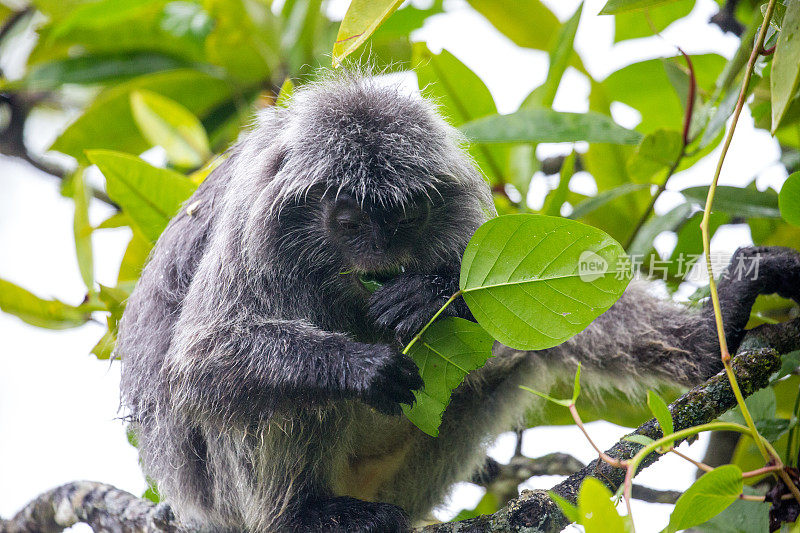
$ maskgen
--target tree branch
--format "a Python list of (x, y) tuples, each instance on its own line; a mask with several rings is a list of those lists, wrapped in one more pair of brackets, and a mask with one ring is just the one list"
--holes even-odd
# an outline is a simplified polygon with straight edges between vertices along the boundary
[[(157, 505), (109, 485), (95, 482), (81, 481), (67, 484), (47, 492), (32, 501), (12, 519), (0, 522), (0, 533), (56, 533), (79, 522), (87, 523), (97, 530), (137, 533), (188, 533), (193, 532), (177, 522), (167, 504)], [(437, 524), (418, 529), (416, 533), (487, 533), (521, 531), (554, 533), (566, 527), (569, 523), (545, 490), (525, 491), (498, 512), (463, 521)], [(733, 360), (733, 367), (744, 396), (748, 396), (769, 384), (769, 377), (781, 367), (780, 354), (800, 349), (800, 318), (786, 323), (761, 326), (748, 332), (737, 355)], [(670, 405), (676, 431), (712, 421), (737, 404), (725, 374), (721, 373), (683, 395)], [(596, 459), (550, 490), (574, 503), (581, 483), (587, 477), (596, 477), (614, 491), (624, 482), (625, 471)], [(536, 460), (526, 460), (524, 468), (540, 468), (543, 473), (552, 473), (571, 461), (562, 454), (555, 454)], [(631, 459), (643, 446), (623, 439), (605, 453), (621, 460)], [(632, 433), (656, 439), (663, 436), (656, 420), (649, 420)], [(646, 494), (649, 489), (636, 487), (634, 494), (650, 501), (650, 497), (668, 501), (678, 493), (661, 492)], [(654, 463), (661, 455), (653, 454), (643, 461), (642, 468)], [(506, 472), (522, 472), (523, 467), (508, 465)], [(502, 464), (495, 475), (503, 475)], [(530, 466), (538, 461), (538, 467)]]
[(165, 504), (158, 505), (107, 484), (89, 481), (75, 481), (61, 486), (44, 493), (31, 502), (11, 519), (7, 521), (0, 520), (0, 533), (57, 533), (78, 523), (86, 523), (96, 531), (109, 531), (117, 533), (140, 533), (145, 532), (188, 533), (194, 530), (186, 529), (177, 523), (169, 506)]
[[(526, 491), (496, 513), (462, 521), (432, 525), (419, 529), (418, 533), (455, 533), (463, 530), (472, 533), (486, 533), (520, 531), (550, 533), (559, 532), (570, 523), (545, 490)], [(800, 349), (800, 318), (786, 323), (763, 326), (750, 331), (733, 361), (734, 372), (745, 398), (768, 385), (770, 376), (781, 367), (780, 354)], [(737, 404), (725, 373), (721, 372), (703, 384), (687, 392), (670, 405), (676, 431), (712, 421)], [(589, 476), (600, 480), (614, 493), (624, 482), (625, 470), (613, 467), (605, 462), (596, 460), (550, 490), (574, 504), (582, 481)], [(643, 446), (623, 439), (605, 453), (619, 460), (631, 459)], [(632, 433), (655, 439), (663, 437), (659, 424), (653, 418)], [(642, 462), (641, 469), (659, 460), (660, 454), (654, 453)]]

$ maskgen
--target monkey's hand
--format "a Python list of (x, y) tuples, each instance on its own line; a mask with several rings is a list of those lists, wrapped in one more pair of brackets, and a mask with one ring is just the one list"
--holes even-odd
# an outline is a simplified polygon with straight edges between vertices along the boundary
[[(730, 350), (736, 350), (745, 332), (745, 326), (749, 319), (752, 307), (758, 295), (776, 294), (800, 303), (800, 252), (789, 248), (779, 247), (745, 247), (738, 250), (732, 258), (718, 285), (719, 298), (725, 326), (725, 332)], [(709, 322), (709, 329), (715, 332), (712, 307), (710, 301), (706, 305), (706, 312)]]
[(408, 356), (398, 353), (396, 349), (387, 345), (375, 344), (377, 345), (364, 345), (370, 347), (369, 353), (360, 354), (360, 360), (363, 365), (352, 385), (358, 398), (384, 414), (398, 415), (402, 413), (399, 403), (413, 404), (415, 397), (412, 390), (422, 389), (423, 382), (420, 376), (418, 367)]
[[(389, 334), (393, 334), (401, 344), (406, 344), (416, 335), (459, 288), (457, 273), (439, 274), (424, 274), (411, 272), (399, 276), (385, 284), (371, 296), (369, 303), (369, 317), (380, 329)], [(458, 298), (449, 305), (441, 316), (455, 316), (472, 320), (472, 315), (462, 298)]]

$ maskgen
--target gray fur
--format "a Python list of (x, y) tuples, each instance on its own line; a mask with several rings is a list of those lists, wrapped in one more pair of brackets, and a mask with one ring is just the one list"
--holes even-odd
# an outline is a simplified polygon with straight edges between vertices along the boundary
[[(415, 367), (399, 354), (396, 339), (414, 332), (455, 289), (461, 253), (474, 230), (493, 213), (488, 188), (460, 146), (460, 136), (440, 118), (431, 104), (351, 73), (332, 77), (299, 91), (288, 109), (268, 108), (188, 202), (194, 209), (177, 214), (159, 240), (129, 302), (120, 327), (117, 352), (123, 360), (122, 399), (138, 434), (142, 465), (182, 520), (213, 531), (388, 531), (405, 529), (404, 515), (418, 520), (440, 503), (454, 482), (467, 479), (483, 461), (486, 444), (521, 418), (531, 396), (517, 388), (528, 383), (545, 389), (551, 372), (573, 372), (577, 360), (588, 366), (586, 374), (620, 377), (623, 383), (641, 383), (651, 378), (689, 383), (715, 371), (714, 344), (706, 315), (656, 300), (636, 286), (587, 330), (562, 346), (534, 354), (498, 347), (496, 356), (456, 391), (437, 439), (427, 436), (398, 414), (398, 405), (419, 383)], [(340, 201), (339, 195), (350, 195), (372, 213), (396, 213), (427, 197), (432, 205), (429, 221), (410, 245), (396, 246), (390, 239), (380, 251), (349, 250), (329, 235), (326, 206)], [(394, 457), (390, 478), (368, 491), (373, 505), (337, 497), (353, 494), (353, 465), (372, 465), (363, 458)], [(369, 298), (356, 274), (394, 270), (401, 265), (406, 271)], [(462, 301), (451, 312), (470, 318)]]

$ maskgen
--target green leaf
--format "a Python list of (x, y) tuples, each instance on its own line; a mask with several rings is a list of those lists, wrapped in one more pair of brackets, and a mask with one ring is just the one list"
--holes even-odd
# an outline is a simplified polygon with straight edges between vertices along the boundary
[(514, 349), (535, 350), (553, 347), (580, 332), (617, 300), (629, 282), (629, 271), (622, 266), (624, 252), (619, 244), (602, 231), (568, 219), (528, 214), (519, 214), (498, 217), (488, 221), (477, 230), (467, 246), (462, 263), (460, 285), (465, 300), (476, 319), (494, 338)]
[(152, 244), (142, 233), (136, 226), (133, 226), (133, 234), (124, 254), (120, 266), (117, 279), (118, 283), (129, 282), (135, 282), (139, 278), (141, 271), (152, 248)]
[(150, 241), (155, 242), (169, 221), (178, 211), (182, 203), (189, 198), (196, 188), (194, 184), (179, 173), (166, 169), (156, 168), (136, 157), (121, 153), (102, 150), (93, 150), (86, 153), (92, 163), (97, 165), (106, 178), (108, 194), (123, 210)]
[(796, 226), (800, 226), (800, 172), (795, 172), (789, 176), (782, 186), (779, 196), (779, 207), (781, 215), (787, 222)]
[(770, 90), (772, 106), (772, 120), (771, 131), (774, 135), (784, 116), (800, 85), (800, 2), (790, 2), (786, 7), (786, 12), (783, 19), (782, 28), (778, 37), (772, 64)]
[(643, 137), (638, 132), (624, 128), (615, 123), (611, 118), (595, 112), (581, 113), (558, 112), (550, 109), (533, 108), (520, 110), (506, 115), (492, 115), (469, 122), (460, 128), (472, 142), (492, 143), (541, 142), (569, 142), (586, 141), (592, 143), (637, 144)]
[(637, 11), (619, 13), (615, 15), (615, 23), (614, 42), (650, 36), (665, 29), (673, 22), (688, 15), (694, 7), (696, 0), (680, 0)]
[[(712, 210), (726, 213), (737, 217), (780, 218), (780, 214), (778, 195), (774, 190), (768, 189), (761, 191), (749, 187), (745, 188), (732, 186), (717, 186)], [(685, 189), (680, 191), (687, 199), (699, 207), (704, 208), (708, 192), (709, 186), (699, 186)]]
[(0, 279), (0, 310), (13, 315), (34, 326), (51, 329), (65, 329), (79, 326), (87, 322), (90, 318), (89, 310), (72, 306), (56, 300), (47, 300), (40, 298), (25, 289), (5, 280)]
[(704, 523), (694, 527), (693, 531), (708, 533), (746, 533), (763, 532), (769, 530), (769, 517), (770, 503), (737, 500), (719, 514)]
[(111, 358), (116, 342), (116, 334), (110, 329), (108, 329), (99, 340), (90, 352), (100, 360), (107, 360)]
[(30, 63), (38, 63), (71, 57), (80, 52), (93, 55), (111, 53), (141, 52), (160, 53), (186, 61), (197, 62), (204, 61), (203, 41), (209, 28), (208, 23), (190, 27), (192, 31), (180, 33), (175, 28), (172, 11), (176, 5), (185, 5), (187, 2), (171, 2), (167, 0), (102, 0), (89, 2), (81, 2), (81, 6), (72, 6), (63, 17), (54, 18), (52, 25), (39, 29), (40, 38), (31, 55)]
[(275, 105), (279, 107), (288, 107), (290, 101), (294, 93), (294, 85), (290, 78), (287, 77), (284, 81), (279, 91), (278, 96), (276, 100)]
[(694, 210), (690, 203), (685, 203), (677, 206), (665, 214), (653, 217), (648, 220), (637, 233), (628, 249), (628, 253), (632, 258), (640, 260), (644, 258), (653, 247), (653, 242), (656, 236), (665, 231), (674, 231), (684, 223)]
[(650, 188), (652, 184), (646, 183), (628, 183), (600, 193), (597, 196), (586, 199), (575, 206), (568, 218), (575, 219), (581, 218), (601, 207), (618, 198), (634, 192)]
[(641, 10), (676, 1), (674, 0), (608, 0), (607, 2), (600, 12), (599, 15), (607, 15), (626, 12)]
[(737, 465), (723, 465), (703, 475), (679, 498), (671, 515), (669, 524), (666, 531), (673, 533), (702, 523), (717, 515), (737, 500), (743, 489), (742, 471)]
[(581, 2), (575, 12), (564, 24), (556, 36), (554, 45), (549, 48), (549, 67), (546, 80), (541, 86), (536, 88), (525, 100), (523, 107), (551, 107), (566, 69), (574, 52), (574, 41), (583, 9), (583, 2)]
[(521, 385), (519, 387), (524, 390), (533, 394), (545, 400), (560, 406), (565, 407), (569, 407), (575, 402), (572, 400), (555, 398), (547, 394), (528, 387)]
[[(667, 69), (674, 74), (677, 69), (685, 74), (685, 59), (681, 56), (651, 59), (626, 66), (609, 75), (602, 83), (612, 100), (621, 102), (632, 107), (641, 113), (642, 119), (636, 130), (646, 134), (662, 128), (681, 132), (684, 119), (684, 108), (682, 103), (686, 96), (685, 91), (680, 94), (676, 92)], [(717, 76), (727, 63), (724, 57), (714, 54), (691, 55), (699, 91), (713, 92)], [(675, 69), (666, 65), (673, 65)]]
[[(465, 65), (445, 49), (440, 54), (433, 54), (424, 43), (415, 43), (413, 48), (412, 63), (416, 72), (419, 88), (426, 96), (439, 104), (440, 109), (451, 124), (457, 126), (479, 118), (497, 114), (497, 109), (491, 93), (481, 79)], [(470, 153), (484, 173), (491, 178), (493, 183), (505, 181), (509, 151), (509, 146), (470, 146)]]
[(565, 517), (572, 522), (578, 522), (580, 518), (579, 512), (577, 506), (564, 498), (549, 490), (548, 495), (558, 505)]
[(658, 422), (662, 430), (663, 436), (667, 436), (673, 433), (674, 429), (672, 416), (666, 403), (657, 393), (648, 389), (647, 398), (648, 407)]
[(75, 241), (76, 253), (80, 274), (85, 285), (90, 291), (94, 288), (94, 268), (92, 242), (91, 238), (93, 230), (89, 220), (89, 212), (90, 194), (85, 182), (84, 170), (80, 167), (71, 177), (72, 195), (74, 204), (73, 233)]
[(611, 501), (612, 495), (608, 488), (600, 481), (592, 477), (587, 477), (583, 482), (578, 495), (579, 523), (584, 526), (586, 533), (626, 533), (624, 520), (618, 513)]
[(573, 151), (564, 161), (561, 168), (558, 187), (550, 192), (545, 199), (541, 212), (546, 215), (553, 216), (559, 216), (561, 212), (561, 207), (566, 200), (569, 193), (569, 183), (574, 173), (575, 162), (577, 154)]
[[(266, 80), (273, 69), (277, 68), (280, 61), (277, 42), (272, 42), (266, 39), (270, 34), (258, 28), (254, 23), (254, 18), (268, 18), (271, 14), (268, 7), (254, 3), (246, 5), (242, 0), (206, 0), (204, 4), (214, 22), (213, 29), (205, 40), (206, 59), (213, 63), (222, 67), (234, 79), (243, 84), (257, 84)], [(251, 15), (251, 10), (258, 10), (257, 14)]]
[(512, 2), (505, 0), (468, 0), (469, 4), (477, 11), (487, 18), (491, 24), (512, 41), (519, 46), (541, 50), (547, 50), (561, 24), (555, 15), (540, 0), (516, 0)]
[(168, 98), (147, 90), (136, 90), (131, 93), (130, 99), (133, 116), (142, 134), (151, 144), (163, 147), (170, 162), (179, 167), (196, 168), (202, 165), (211, 155), (207, 135), (200, 121), (185, 107)]
[(83, 163), (87, 162), (83, 151), (93, 149), (109, 149), (138, 154), (150, 148), (150, 143), (143, 138), (133, 118), (130, 102), (130, 94), (137, 90), (149, 90), (176, 101), (198, 116), (203, 117), (217, 106), (231, 97), (231, 88), (227, 82), (196, 70), (176, 70), (138, 77), (128, 82), (111, 87), (99, 95), (77, 120), (70, 125), (52, 145), (51, 149), (73, 156)]
[(350, 5), (341, 23), (333, 49), (332, 61), (334, 66), (338, 66), (342, 60), (364, 43), (371, 34), (402, 4), (403, 0), (353, 0)]
[(438, 435), (438, 428), (441, 423), (443, 413), (449, 402), (451, 393), (463, 380), (467, 373), (482, 366), (491, 355), (494, 339), (476, 323), (459, 318), (449, 317), (434, 322), (411, 348), (408, 354), (418, 366), (425, 385), (421, 391), (415, 391), (416, 403), (412, 406), (402, 406), (404, 412), (411, 422), (427, 434), (434, 436)]
[(656, 175), (661, 172), (665, 172), (675, 164), (682, 151), (683, 144), (682, 135), (676, 131), (662, 130), (657, 130), (644, 138), (633, 156), (628, 160), (627, 169), (631, 179), (639, 183), (653, 183)]
[(96, 85), (122, 81), (139, 76), (160, 71), (177, 69), (186, 66), (186, 62), (164, 55), (148, 52), (132, 52), (89, 55), (55, 60), (47, 63), (35, 65), (22, 79), (4, 84), (4, 87), (16, 90), (46, 91), (58, 88), (65, 84)]
[(648, 446), (656, 441), (646, 436), (638, 434), (632, 434), (624, 437), (623, 436), (623, 440), (634, 443), (639, 444), (644, 447)]
[(574, 379), (572, 401), (573, 403), (577, 402), (580, 395), (581, 389), (580, 383), (581, 369), (581, 365), (579, 362)]

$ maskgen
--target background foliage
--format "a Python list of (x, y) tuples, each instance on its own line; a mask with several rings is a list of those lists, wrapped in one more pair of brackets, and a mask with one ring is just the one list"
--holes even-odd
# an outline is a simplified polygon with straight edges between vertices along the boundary
[[(730, 61), (716, 54), (651, 58), (622, 67), (601, 80), (591, 77), (573, 47), (584, 7), (562, 22), (538, 0), (469, 0), (468, 4), (517, 46), (543, 51), (550, 57), (547, 77), (514, 112), (501, 115), (483, 80), (446, 49), (436, 53), (410, 35), (429, 18), (445, 11), (443, 0), (411, 5), (395, 1), (353, 2), (343, 24), (330, 18), (323, 0), (193, 0), (32, 0), (29, 4), (0, 0), (0, 54), (9, 53), (9, 44), (23, 31), (37, 35), (21, 76), (0, 78), (0, 153), (21, 158), (63, 179), (61, 193), (75, 201), (74, 231), (77, 263), (87, 291), (83, 303), (47, 300), (34, 295), (36, 287), (21, 287), (0, 279), (0, 308), (35, 326), (54, 329), (75, 328), (90, 320), (105, 320), (109, 328), (91, 351), (98, 359), (109, 359), (123, 307), (150, 249), (169, 220), (223, 156), (257, 108), (284, 104), (294, 87), (315, 79), (317, 69), (338, 61), (369, 62), (381, 73), (415, 73), (420, 91), (438, 102), (444, 115), (470, 139), (469, 151), (489, 181), (499, 214), (560, 216), (599, 228), (645, 265), (666, 261), (665, 287), (672, 293), (681, 287), (688, 272), (678, 260), (702, 254), (699, 225), (707, 187), (684, 189), (684, 203), (663, 214), (654, 214), (653, 204), (676, 172), (690, 168), (719, 145), (738, 95), (742, 73), (762, 16), (761, 1), (722, 2), (714, 23), (741, 36), (740, 48)], [(800, 155), (800, 35), (800, 1), (779, 1), (763, 53), (747, 91), (747, 104), (755, 126), (772, 132), (781, 144), (781, 161), (790, 175), (781, 191), (748, 186), (719, 188), (712, 221), (714, 231), (729, 225), (748, 224), (754, 244), (800, 247)], [(772, 386), (749, 399), (755, 416), (788, 465), (796, 465), (800, 440), (797, 427), (798, 385), (794, 357)], [(615, 43), (651, 35), (690, 13), (695, 0), (611, 0), (602, 13), (615, 19)], [(78, 110), (49, 149), (71, 157), (73, 164), (58, 167), (32, 153), (24, 139), (25, 124), (36, 109)], [(96, 283), (92, 233), (125, 226), (132, 232), (114, 287)], [(600, 416), (633, 427), (650, 416), (645, 408), (609, 397), (600, 405), (582, 397), (577, 402), (585, 420)], [(554, 98), (568, 68), (576, 70), (590, 82), (589, 111), (568, 114), (553, 109)], [(754, 310), (752, 324), (781, 321), (797, 314), (791, 304), (778, 298), (762, 298)], [(760, 467), (760, 458), (751, 439), (741, 438), (732, 461), (743, 470)], [(541, 173), (557, 177), (537, 210), (528, 205), (531, 180)], [(457, 323), (465, 332), (464, 353), (486, 352), (489, 343), (483, 329)], [(611, 119), (612, 102), (627, 104), (642, 117), (635, 129), (624, 128)], [(114, 215), (94, 227), (89, 221), (89, 204), (100, 200), (119, 209)], [(550, 404), (529, 422), (573, 423), (569, 413)], [(569, 188), (572, 176), (584, 170), (592, 178), (598, 193), (588, 197)], [(537, 158), (537, 145), (558, 142), (575, 143), (559, 158)], [(489, 331), (509, 344), (515, 334), (521, 348), (542, 347), (523, 331)], [(675, 233), (675, 248), (663, 258), (653, 246), (654, 239), (665, 232)], [(426, 347), (441, 346), (454, 331), (437, 322)], [(163, 149), (164, 165), (154, 166), (138, 157), (155, 146)], [(455, 383), (445, 384), (429, 391), (442, 410)], [(475, 512), (491, 512), (504, 502), (488, 495)], [(468, 298), (479, 299), (485, 290), (469, 284), (469, 276), (461, 280)], [(752, 516), (758, 503), (737, 501), (731, 508)], [(95, 164), (106, 180), (98, 183), (87, 170)], [(501, 254), (506, 243), (493, 240), (486, 246)], [(486, 248), (477, 261), (489, 261)]]

